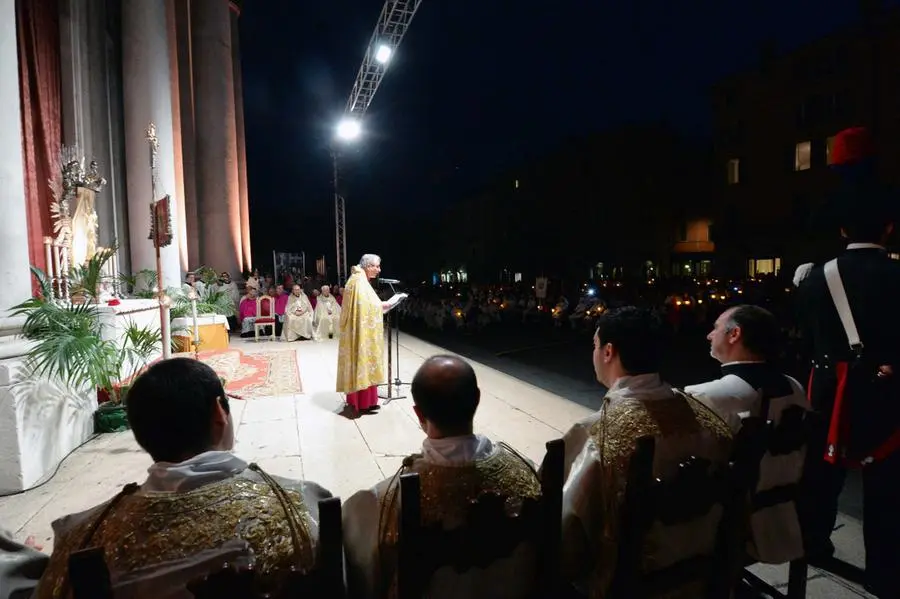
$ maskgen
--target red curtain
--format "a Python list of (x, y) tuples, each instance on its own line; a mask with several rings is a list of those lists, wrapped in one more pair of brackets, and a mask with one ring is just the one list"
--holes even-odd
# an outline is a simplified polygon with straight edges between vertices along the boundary
[(46, 270), (43, 237), (53, 235), (50, 208), (52, 197), (48, 182), (57, 175), (61, 137), (61, 79), (58, 0), (16, 0), (22, 131), (30, 263)]

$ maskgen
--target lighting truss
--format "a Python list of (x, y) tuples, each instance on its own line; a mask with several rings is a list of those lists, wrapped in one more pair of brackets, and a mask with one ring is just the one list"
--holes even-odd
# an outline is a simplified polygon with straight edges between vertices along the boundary
[[(361, 121), (372, 101), (388, 66), (393, 59), (420, 5), (423, 0), (386, 0), (371, 38), (345, 108), (345, 117), (357, 119)], [(333, 152), (336, 244), (336, 268), (339, 285), (343, 285), (347, 277), (345, 201), (338, 189), (337, 153)], [(390, 48), (390, 58), (384, 62), (377, 60), (376, 56), (381, 45)]]
[[(422, 0), (386, 0), (371, 38), (351, 92), (345, 111), (347, 116), (358, 119), (362, 118), (372, 101), (388, 66), (395, 55), (403, 39)], [(384, 63), (379, 62), (375, 57), (382, 44), (391, 50), (391, 59)]]

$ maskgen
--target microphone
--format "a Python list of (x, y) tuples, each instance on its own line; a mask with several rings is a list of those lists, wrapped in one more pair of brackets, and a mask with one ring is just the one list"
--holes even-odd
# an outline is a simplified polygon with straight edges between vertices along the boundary
[(400, 284), (400, 281), (396, 279), (386, 278), (377, 278), (378, 282), (384, 284)]

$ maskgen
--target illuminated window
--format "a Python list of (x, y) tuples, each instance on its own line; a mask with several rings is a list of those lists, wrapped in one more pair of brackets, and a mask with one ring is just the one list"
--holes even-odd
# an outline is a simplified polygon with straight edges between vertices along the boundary
[(739, 183), (740, 177), (740, 160), (736, 158), (734, 159), (730, 159), (727, 164), (727, 178), (728, 184), (735, 184)]
[(900, 260), (900, 254), (896, 253), (890, 253), (889, 256), (892, 259), (896, 260)]
[(514, 282), (519, 283), (522, 281), (522, 273), (518, 272), (514, 274)]
[(802, 171), (810, 169), (811, 165), (811, 141), (803, 141), (796, 144), (795, 149), (795, 158), (794, 171)]
[(768, 258), (766, 259), (752, 259), (748, 260), (748, 277), (769, 276), (776, 276), (780, 273), (781, 267), (781, 258)]
[(517, 189), (520, 187), (520, 184), (518, 179), (517, 178), (514, 182), (514, 188)]
[(833, 164), (833, 159), (832, 155), (835, 136), (829, 136), (826, 140), (826, 164), (829, 165)]

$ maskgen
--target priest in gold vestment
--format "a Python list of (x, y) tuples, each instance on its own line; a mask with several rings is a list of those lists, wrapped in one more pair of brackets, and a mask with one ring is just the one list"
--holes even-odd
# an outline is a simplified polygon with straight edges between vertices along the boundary
[(283, 333), (282, 334), (285, 341), (294, 341), (298, 339), (312, 339), (314, 334), (314, 312), (310, 301), (300, 286), (295, 284), (285, 309)]
[[(474, 369), (456, 356), (434, 356), (425, 361), (411, 382), (414, 410), (426, 435), (420, 453), (406, 458), (399, 473), (370, 489), (358, 492), (344, 503), (344, 539), (349, 596), (363, 599), (395, 597), (398, 529), (400, 507), (399, 474), (416, 471), (420, 477), (422, 514), (426, 524), (441, 522), (445, 528), (452, 529), (464, 523), (467, 507), (482, 494), (492, 493), (508, 497), (507, 510), (515, 514), (525, 498), (540, 498), (540, 483), (532, 464), (504, 445), (473, 433), (473, 421), (480, 397)], [(527, 574), (536, 572), (536, 551), (523, 543), (507, 556), (484, 568), (458, 573), (448, 569), (438, 570), (431, 579), (427, 597), (433, 598), (516, 599), (531, 596), (535, 579)]]
[[(598, 380), (609, 389), (599, 411), (575, 424), (564, 436), (566, 451), (563, 509), (563, 571), (578, 588), (593, 598), (606, 598), (616, 566), (619, 515), (626, 485), (628, 467), (638, 439), (647, 435), (655, 437), (654, 476), (664, 479), (676, 473), (680, 462), (691, 456), (709, 460), (715, 465), (728, 465), (733, 436), (727, 424), (707, 407), (662, 381), (658, 373), (664, 350), (660, 318), (652, 312), (632, 307), (625, 307), (604, 313), (599, 319), (594, 341), (593, 363)], [(721, 510), (715, 509), (685, 528), (685, 524), (668, 530), (657, 523), (646, 546), (656, 547), (645, 559), (648, 570), (663, 568), (685, 558), (714, 551)], [(674, 590), (667, 598), (693, 598), (704, 594), (691, 588)]]
[(325, 337), (331, 338), (339, 333), (339, 328), (342, 309), (340, 305), (330, 291), (330, 286), (324, 285), (321, 289), (321, 294), (318, 298), (315, 308), (315, 324), (314, 339), (321, 340)]
[(359, 265), (352, 268), (350, 277), (345, 285), (340, 320), (340, 335), (338, 355), (336, 391), (345, 393), (347, 406), (353, 415), (378, 409), (377, 386), (386, 382), (384, 363), (385, 352), (384, 341), (383, 314), (392, 309), (408, 296), (402, 293), (396, 294), (387, 301), (383, 303), (369, 282), (381, 273), (381, 258), (373, 254), (364, 254)]
[(68, 569), (69, 554), (85, 548), (102, 547), (114, 583), (138, 575), (155, 584), (143, 597), (192, 597), (182, 588), (173, 588), (169, 571), (183, 569), (185, 561), (210, 555), (208, 574), (221, 568), (225, 560), (232, 561), (242, 544), (264, 582), (275, 590), (293, 566), (303, 571), (314, 567), (318, 533), (318, 501), (331, 495), (314, 483), (292, 482), (270, 476), (255, 465), (244, 462), (230, 452), (234, 437), (228, 401), (218, 376), (210, 367), (194, 359), (178, 358), (157, 362), (136, 380), (128, 394), (128, 416), (136, 440), (155, 460), (143, 485), (131, 484), (109, 501), (87, 511), (62, 518), (54, 523), (55, 547), (35, 595), (39, 599), (71, 597)]

